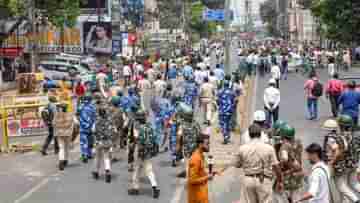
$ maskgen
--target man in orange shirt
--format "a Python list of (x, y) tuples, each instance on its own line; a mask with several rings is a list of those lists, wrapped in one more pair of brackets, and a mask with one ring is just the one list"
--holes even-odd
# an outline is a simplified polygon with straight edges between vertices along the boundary
[(209, 203), (208, 192), (208, 181), (213, 179), (213, 174), (208, 174), (205, 169), (204, 152), (209, 152), (209, 136), (201, 133), (197, 140), (198, 147), (193, 153), (191, 157), (189, 162), (188, 175), (188, 203)]

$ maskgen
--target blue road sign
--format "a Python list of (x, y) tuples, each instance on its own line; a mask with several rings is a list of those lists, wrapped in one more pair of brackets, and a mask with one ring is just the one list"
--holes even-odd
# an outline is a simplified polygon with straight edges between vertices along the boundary
[[(211, 9), (205, 9), (203, 13), (203, 20), (208, 21), (221, 21), (221, 22), (225, 21), (225, 11), (222, 9), (215, 9), (217, 10)], [(233, 16), (233, 11), (230, 11), (230, 18), (232, 21), (234, 14)]]

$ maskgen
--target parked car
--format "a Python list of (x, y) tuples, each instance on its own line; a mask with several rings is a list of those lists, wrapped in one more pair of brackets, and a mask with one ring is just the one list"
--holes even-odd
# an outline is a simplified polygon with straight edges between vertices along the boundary
[(79, 76), (84, 81), (90, 81), (93, 73), (86, 67), (80, 64), (73, 64), (66, 62), (62, 62), (55, 60), (48, 60), (46, 61), (41, 61), (39, 65), (39, 69), (44, 73), (45, 77), (47, 77), (54, 80), (60, 80), (64, 78), (70, 79)]

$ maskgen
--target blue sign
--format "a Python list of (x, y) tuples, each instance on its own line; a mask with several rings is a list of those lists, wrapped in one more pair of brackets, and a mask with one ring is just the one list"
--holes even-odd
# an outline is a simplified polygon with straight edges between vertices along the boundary
[[(208, 21), (225, 21), (225, 11), (222, 9), (213, 10), (215, 9), (205, 9), (203, 13), (203, 20)], [(230, 11), (230, 20), (232, 20), (234, 18), (233, 11)]]
[(224, 10), (219, 10), (205, 9), (203, 15), (203, 19), (206, 21), (224, 21), (225, 19), (225, 14)]

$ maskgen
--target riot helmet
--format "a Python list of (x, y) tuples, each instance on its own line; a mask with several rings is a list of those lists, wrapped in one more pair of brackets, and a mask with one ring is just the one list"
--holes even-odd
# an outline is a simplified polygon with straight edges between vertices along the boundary
[(339, 126), (337, 121), (333, 119), (329, 119), (325, 121), (322, 127), (322, 129), (329, 131), (335, 131), (337, 130)]
[(340, 130), (345, 131), (351, 130), (353, 126), (353, 121), (351, 116), (343, 114), (344, 115), (340, 115), (337, 120), (338, 124), (340, 128)]
[(295, 138), (295, 128), (287, 124), (281, 127), (279, 132), (281, 137), (283, 138), (290, 139), (291, 139), (291, 140)]
[(113, 96), (111, 99), (111, 104), (114, 106), (118, 106), (120, 104), (121, 100), (122, 99), (118, 96)]

